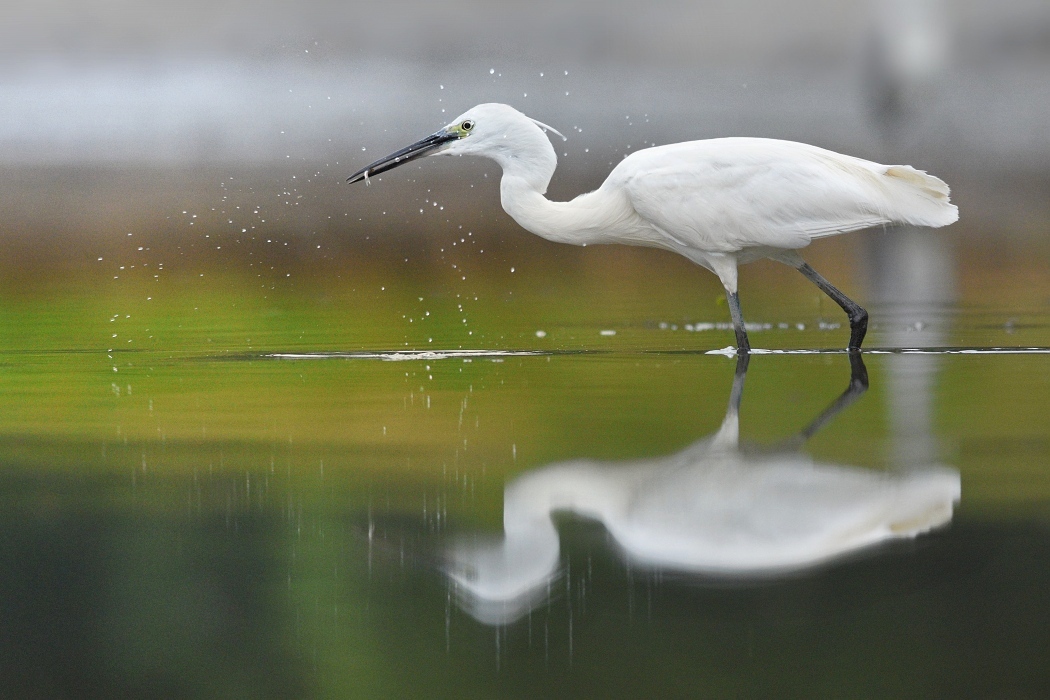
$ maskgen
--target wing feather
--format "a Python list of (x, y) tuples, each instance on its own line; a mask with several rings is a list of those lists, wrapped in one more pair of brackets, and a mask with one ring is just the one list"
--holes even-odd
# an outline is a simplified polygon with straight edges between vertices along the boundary
[(942, 181), (906, 166), (886, 166), (799, 143), (766, 139), (731, 138), (689, 142), (647, 149), (627, 157), (611, 174), (605, 186), (622, 188), (639, 216), (680, 246), (720, 252), (734, 252), (750, 247), (801, 248), (815, 238), (897, 222), (943, 225), (957, 219), (955, 207), (949, 204), (947, 187)]

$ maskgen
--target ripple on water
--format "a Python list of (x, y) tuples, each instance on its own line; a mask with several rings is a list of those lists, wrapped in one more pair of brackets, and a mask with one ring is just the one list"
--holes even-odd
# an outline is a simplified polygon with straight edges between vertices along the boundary
[[(436, 360), (465, 358), (476, 359), (493, 359), (511, 357), (530, 357), (559, 355), (608, 354), (608, 350), (503, 350), (461, 349), (442, 351), (402, 351), (287, 353), (269, 353), (264, 357), (281, 360), (323, 360), (336, 359), (398, 361)], [(884, 347), (866, 349), (861, 352), (870, 355), (1037, 355), (1050, 354), (1050, 347), (935, 347), (927, 348)], [(842, 354), (849, 351), (844, 348), (809, 348), (775, 349), (752, 348), (751, 355), (799, 355)], [(736, 347), (729, 346), (720, 349), (693, 351), (672, 350), (670, 354), (699, 354), (735, 357), (737, 353)], [(646, 354), (663, 354), (659, 351), (651, 351)]]

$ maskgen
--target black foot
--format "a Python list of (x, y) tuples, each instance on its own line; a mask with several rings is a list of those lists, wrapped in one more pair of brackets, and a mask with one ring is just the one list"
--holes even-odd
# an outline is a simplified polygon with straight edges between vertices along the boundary
[(868, 314), (865, 310), (840, 291), (807, 264), (803, 263), (797, 269), (840, 306), (846, 313), (850, 321), (851, 334), (848, 348), (853, 349), (859, 349), (862, 343), (867, 330)]
[(855, 350), (860, 348), (867, 331), (868, 319), (868, 314), (866, 310), (856, 305), (856, 309), (848, 311), (849, 317), (851, 333), (848, 349)]

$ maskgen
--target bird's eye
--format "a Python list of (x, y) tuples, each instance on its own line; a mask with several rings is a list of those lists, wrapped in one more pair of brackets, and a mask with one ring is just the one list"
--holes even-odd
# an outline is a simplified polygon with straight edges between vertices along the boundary
[(470, 132), (474, 127), (476, 123), (472, 120), (468, 119), (462, 123), (461, 127), (464, 132)]

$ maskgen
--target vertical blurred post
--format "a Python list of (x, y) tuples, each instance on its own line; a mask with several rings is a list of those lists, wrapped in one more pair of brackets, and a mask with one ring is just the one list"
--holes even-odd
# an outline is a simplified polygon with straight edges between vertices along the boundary
[[(907, 148), (908, 134), (920, 135), (925, 115), (936, 98), (937, 87), (948, 63), (949, 37), (942, 0), (871, 0), (870, 24), (864, 58), (863, 81), (871, 118), (880, 132), (886, 162), (899, 162)], [(868, 262), (872, 273), (869, 299), (886, 310), (876, 332), (876, 344), (894, 347), (942, 347), (948, 340), (950, 318), (943, 309), (956, 299), (955, 261), (949, 238), (941, 232), (905, 227), (868, 234)], [(936, 381), (941, 358), (931, 355), (894, 355), (887, 359), (887, 397), (892, 439), (891, 462), (899, 467), (937, 462), (938, 452), (932, 424)]]
[(924, 109), (935, 95), (949, 58), (949, 36), (943, 0), (870, 0), (871, 4), (864, 60), (865, 91), (873, 118), (885, 135), (893, 135), (910, 121), (921, 121)]
[[(887, 312), (877, 331), (878, 345), (898, 348), (938, 347), (949, 342), (951, 317), (945, 310), (956, 298), (956, 270), (948, 237), (927, 230), (907, 227), (871, 234), (870, 258), (875, 272), (871, 299)], [(938, 461), (938, 446), (933, 434), (933, 418), (937, 376), (942, 362), (938, 355), (893, 355), (887, 358), (886, 391), (892, 440), (892, 463), (898, 466), (921, 465)]]

